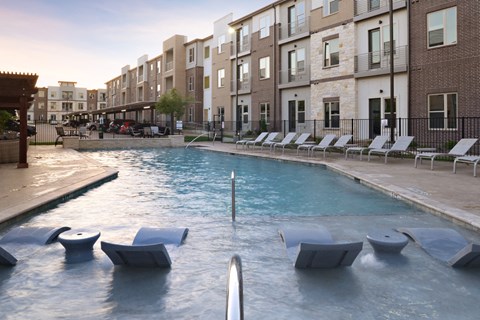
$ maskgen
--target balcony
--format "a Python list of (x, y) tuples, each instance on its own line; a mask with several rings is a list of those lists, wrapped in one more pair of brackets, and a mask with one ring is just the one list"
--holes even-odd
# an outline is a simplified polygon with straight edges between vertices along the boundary
[(238, 81), (232, 80), (231, 83), (231, 95), (235, 95), (237, 91), (237, 87), (238, 89), (238, 94), (245, 94), (250, 92), (251, 90), (251, 77), (249, 77), (242, 80), (236, 80)]
[(173, 70), (173, 61), (168, 61), (170, 62), (166, 62), (166, 70), (165, 70), (166, 72), (169, 71)]
[[(371, 52), (364, 54), (354, 56), (354, 63), (355, 65), (354, 70), (356, 78), (374, 76), (388, 74), (390, 71), (390, 52), (386, 50)], [(394, 72), (406, 72), (408, 68), (408, 46), (401, 46), (394, 49)]]
[(309, 36), (310, 32), (310, 22), (309, 17), (304, 17), (286, 25), (280, 28), (280, 44), (307, 36)]
[(241, 56), (249, 54), (251, 49), (250, 37), (248, 36), (249, 37), (244, 37), (243, 41), (237, 41), (235, 47), (232, 42), (231, 49), (231, 59), (233, 59), (237, 56), (236, 49), (238, 49), (238, 56)]
[[(370, 18), (376, 16), (384, 14), (389, 12), (389, 0), (355, 0), (354, 5), (354, 22)], [(393, 0), (393, 9), (397, 10), (401, 8), (406, 8), (407, 4), (406, 5), (406, 0)]]
[(297, 86), (310, 85), (310, 67), (306, 66), (305, 68), (293, 68), (286, 70), (280, 70), (280, 84), (279, 88), (292, 87)]

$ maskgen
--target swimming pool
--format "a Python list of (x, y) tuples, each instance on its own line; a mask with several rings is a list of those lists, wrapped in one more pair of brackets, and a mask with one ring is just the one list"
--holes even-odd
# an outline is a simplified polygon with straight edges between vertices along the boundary
[[(377, 257), (367, 243), (352, 267), (332, 270), (295, 270), (277, 233), (279, 227), (293, 225), (325, 225), (338, 240), (364, 240), (369, 228), (376, 227), (446, 226), (456, 229), (469, 239), (479, 242), (477, 235), (320, 167), (181, 149), (149, 150), (102, 151), (86, 153), (93, 158), (120, 170), (117, 179), (27, 221), (24, 226), (62, 226), (97, 229), (102, 232), (101, 240), (124, 243), (130, 243), (140, 226), (183, 226), (191, 229), (185, 243), (172, 254), (173, 261), (172, 270), (140, 270), (114, 267), (96, 243), (93, 261), (73, 264), (66, 263), (63, 247), (58, 242), (48, 246), (19, 248), (17, 267), (0, 269), (0, 317), (5, 318), (110, 318), (211, 319), (224, 318), (228, 259), (236, 252), (241, 256), (243, 264), (246, 319), (407, 319), (416, 318), (447, 319), (451, 318), (474, 319), (480, 310), (476, 302), (480, 291), (478, 271), (453, 269), (433, 259), (411, 242), (399, 256)], [(237, 222), (230, 221), (230, 172), (236, 170)]]

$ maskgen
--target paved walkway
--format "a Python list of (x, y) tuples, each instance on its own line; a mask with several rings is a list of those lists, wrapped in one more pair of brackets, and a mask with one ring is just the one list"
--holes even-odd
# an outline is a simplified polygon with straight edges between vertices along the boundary
[[(375, 157), (370, 162), (360, 161), (357, 156), (353, 159), (345, 160), (341, 154), (327, 154), (325, 161), (319, 152), (314, 159), (305, 155), (297, 156), (295, 150), (287, 150), (283, 156), (280, 152), (271, 155), (268, 151), (236, 149), (234, 144), (214, 143), (195, 143), (194, 146), (202, 147), (208, 150), (261, 157), (271, 157), (287, 161), (298, 161), (325, 165), (330, 169), (351, 177), (365, 184), (391, 195), (422, 206), (433, 213), (449, 217), (456, 222), (480, 231), (480, 177), (474, 178), (471, 166), (460, 165), (456, 174), (452, 174), (452, 162), (436, 161), (434, 172), (430, 170), (428, 161), (415, 170), (412, 159), (393, 158), (385, 165), (382, 159)], [(90, 159), (84, 154), (71, 150), (50, 146), (30, 146), (28, 153), (29, 169), (17, 169), (15, 164), (0, 164), (0, 223), (33, 211), (50, 203), (62, 201), (71, 194), (116, 177), (117, 172)]]

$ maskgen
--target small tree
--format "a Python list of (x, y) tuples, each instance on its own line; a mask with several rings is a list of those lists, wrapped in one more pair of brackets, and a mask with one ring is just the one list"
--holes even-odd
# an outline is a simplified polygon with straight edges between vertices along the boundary
[(5, 110), (0, 110), (0, 134), (3, 134), (7, 124), (9, 120), (13, 118), (12, 114), (9, 112)]
[(174, 88), (161, 95), (159, 100), (155, 105), (156, 110), (163, 114), (170, 114), (171, 118), (170, 121), (171, 131), (173, 134), (174, 126), (174, 118), (181, 118), (185, 112), (185, 106), (194, 102), (190, 97), (184, 97)]

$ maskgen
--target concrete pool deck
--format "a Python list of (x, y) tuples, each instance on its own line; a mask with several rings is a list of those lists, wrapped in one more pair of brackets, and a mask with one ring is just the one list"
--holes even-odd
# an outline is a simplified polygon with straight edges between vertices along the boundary
[[(398, 198), (418, 205), (431, 212), (445, 217), (468, 228), (480, 231), (480, 178), (473, 175), (471, 166), (459, 165), (456, 175), (452, 173), (452, 162), (436, 161), (434, 171), (430, 171), (429, 162), (425, 162), (415, 170), (413, 159), (389, 158), (388, 164), (384, 164), (383, 160), (375, 156), (370, 162), (358, 160), (358, 156), (344, 160), (344, 156), (338, 153), (327, 154), (325, 161), (319, 152), (314, 159), (303, 154), (297, 157), (296, 150), (286, 150), (283, 156), (280, 151), (273, 155), (268, 150), (235, 148), (235, 144), (219, 143), (204, 143), (191, 144), (207, 150), (226, 153), (277, 159), (285, 161), (293, 161), (327, 166), (331, 170), (344, 174), (364, 184)], [(83, 154), (73, 150), (50, 146), (30, 146), (28, 153), (29, 169), (17, 169), (15, 164), (0, 164), (0, 224), (20, 218), (26, 214), (38, 212), (78, 194), (89, 188), (115, 178), (118, 172), (102, 165)]]

